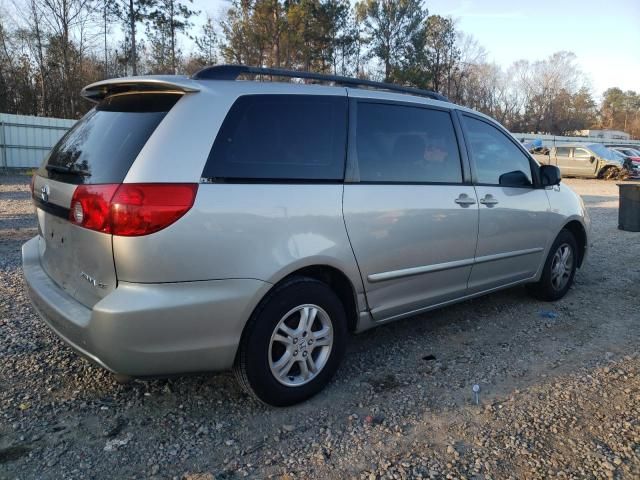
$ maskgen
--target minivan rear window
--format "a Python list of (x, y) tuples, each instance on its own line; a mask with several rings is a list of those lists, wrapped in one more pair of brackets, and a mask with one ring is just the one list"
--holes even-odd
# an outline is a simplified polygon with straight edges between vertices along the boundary
[(89, 112), (70, 129), (54, 147), (38, 172), (39, 175), (67, 183), (86, 184), (121, 183), (144, 145), (167, 113), (180, 98), (180, 94), (166, 93), (146, 93), (142, 94), (126, 94), (108, 97)]
[(343, 179), (346, 149), (347, 97), (333, 96), (286, 95), (242, 95), (233, 105), (219, 130), (203, 173), (203, 177), (221, 180), (287, 180), (338, 181)]

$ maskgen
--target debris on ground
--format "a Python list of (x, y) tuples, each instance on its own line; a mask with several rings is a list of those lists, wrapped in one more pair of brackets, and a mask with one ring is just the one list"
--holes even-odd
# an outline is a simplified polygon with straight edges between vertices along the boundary
[[(564, 299), (550, 304), (534, 300), (519, 287), (389, 324), (350, 338), (347, 354), (332, 383), (322, 393), (300, 405), (284, 409), (268, 408), (243, 394), (230, 373), (188, 375), (165, 380), (137, 380), (121, 385), (110, 374), (79, 357), (42, 323), (30, 303), (22, 280), (20, 246), (37, 233), (29, 191), (29, 177), (2, 177), (0, 188), (0, 479), (168, 478), (198, 480), (241, 478), (306, 479), (327, 478), (371, 479), (458, 478), (587, 478), (640, 479), (640, 327), (637, 298), (640, 244), (632, 234), (617, 230), (618, 188), (614, 181), (562, 179), (583, 196), (592, 220), (592, 245), (584, 266), (577, 274), (577, 283)], [(562, 323), (538, 312), (562, 313)], [(478, 407), (471, 387), (480, 385)]]

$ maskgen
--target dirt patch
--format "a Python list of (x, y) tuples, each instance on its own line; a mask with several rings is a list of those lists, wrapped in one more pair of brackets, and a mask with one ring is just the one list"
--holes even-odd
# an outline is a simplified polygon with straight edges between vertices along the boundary
[[(37, 232), (26, 177), (0, 177), (0, 446), (6, 461), (0, 462), (0, 478), (117, 478), (146, 476), (160, 478), (436, 478), (551, 478), (640, 478), (640, 378), (638, 302), (640, 279), (640, 234), (617, 230), (618, 188), (615, 181), (562, 180), (583, 196), (593, 223), (589, 257), (567, 296), (559, 302), (543, 303), (530, 298), (523, 288), (516, 288), (393, 323), (351, 338), (343, 365), (328, 389), (304, 404), (285, 409), (269, 409), (244, 396), (229, 373), (196, 375), (118, 385), (111, 375), (78, 357), (44, 326), (31, 307), (23, 284), (20, 263), (20, 245)], [(479, 385), (479, 405), (475, 404), (473, 385)]]

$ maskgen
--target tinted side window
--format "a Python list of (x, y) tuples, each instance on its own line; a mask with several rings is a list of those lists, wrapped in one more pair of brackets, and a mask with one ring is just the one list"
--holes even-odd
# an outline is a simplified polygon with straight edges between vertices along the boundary
[(460, 157), (452, 121), (448, 112), (425, 108), (360, 102), (357, 107), (356, 146), (360, 181), (373, 181), (462, 183), (462, 178)]
[(559, 156), (569, 156), (570, 154), (570, 148), (568, 147), (557, 147), (556, 150), (556, 155)]
[(469, 147), (476, 167), (477, 183), (484, 184), (510, 186), (525, 186), (532, 185), (531, 167), (528, 157), (501, 131), (488, 123), (468, 116), (462, 115)]
[(205, 178), (241, 179), (342, 180), (344, 171), (346, 139), (347, 102), (346, 97), (293, 95), (247, 95), (239, 98), (231, 108), (218, 133), (203, 173)]

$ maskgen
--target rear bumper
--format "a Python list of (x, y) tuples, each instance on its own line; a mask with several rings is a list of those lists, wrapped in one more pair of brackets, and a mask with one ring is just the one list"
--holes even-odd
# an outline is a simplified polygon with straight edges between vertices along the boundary
[(187, 372), (223, 370), (232, 366), (244, 326), (254, 308), (270, 287), (268, 283), (252, 279), (236, 279), (154, 284), (140, 284), (119, 282), (118, 287), (90, 309), (75, 300), (59, 287), (43, 270), (39, 260), (37, 236), (22, 246), (24, 276), (33, 305), (49, 327), (76, 351), (110, 371), (131, 376), (162, 375)]

